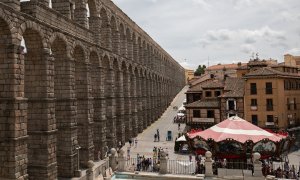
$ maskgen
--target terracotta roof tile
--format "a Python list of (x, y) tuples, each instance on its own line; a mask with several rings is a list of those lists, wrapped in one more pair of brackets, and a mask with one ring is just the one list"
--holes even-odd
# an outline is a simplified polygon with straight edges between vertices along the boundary
[(197, 101), (194, 102), (186, 105), (185, 107), (190, 108), (188, 107), (193, 107), (208, 108), (218, 108), (220, 105), (220, 101), (218, 99), (214, 98), (210, 99), (205, 99)]

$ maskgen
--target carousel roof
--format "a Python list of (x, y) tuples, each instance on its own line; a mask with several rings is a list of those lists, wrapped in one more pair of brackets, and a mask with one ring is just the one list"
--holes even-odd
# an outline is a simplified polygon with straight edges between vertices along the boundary
[(249, 140), (251, 140), (255, 143), (264, 139), (268, 139), (272, 141), (276, 142), (280, 141), (283, 137), (280, 137), (274, 134), (262, 129), (243, 119), (236, 116), (229, 118), (210, 128), (200, 132), (189, 134), (189, 138), (194, 138), (198, 136), (206, 140), (210, 139), (210, 138), (214, 140), (215, 142), (219, 142), (228, 139), (233, 139), (239, 142), (244, 143)]

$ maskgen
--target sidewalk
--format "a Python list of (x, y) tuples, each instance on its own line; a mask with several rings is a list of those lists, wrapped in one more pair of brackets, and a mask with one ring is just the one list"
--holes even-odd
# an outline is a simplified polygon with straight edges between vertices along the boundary
[[(173, 107), (176, 106), (180, 107), (182, 105), (183, 101), (186, 97), (185, 93), (188, 88), (186, 85), (180, 93), (176, 96), (171, 104), (162, 116), (155, 122), (145, 130), (137, 136), (137, 148), (135, 145), (130, 148), (130, 158), (136, 158), (138, 154), (147, 157), (152, 158), (154, 146), (163, 148), (168, 150), (169, 158), (172, 160), (189, 160), (188, 155), (183, 155), (175, 154), (174, 151), (175, 138), (178, 136), (178, 124), (173, 124), (173, 119), (177, 113), (177, 111), (173, 110)], [(154, 135), (156, 132), (158, 128), (159, 130), (160, 138), (160, 142), (154, 142)], [(167, 131), (172, 131), (173, 141), (166, 141)], [(127, 148), (129, 147), (129, 143), (127, 142), (122, 148), (127, 155)], [(181, 132), (185, 127), (185, 124), (181, 124), (180, 128)]]

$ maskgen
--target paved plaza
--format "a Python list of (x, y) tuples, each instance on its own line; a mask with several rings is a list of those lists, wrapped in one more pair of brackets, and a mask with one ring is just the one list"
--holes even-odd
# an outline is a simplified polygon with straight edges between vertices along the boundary
[[(173, 123), (173, 119), (177, 112), (172, 108), (175, 106), (180, 107), (185, 99), (185, 93), (188, 88), (187, 86), (180, 91), (171, 104), (161, 117), (160, 119), (159, 119), (145, 130), (137, 136), (137, 146), (134, 144), (130, 149), (130, 158), (136, 158), (137, 154), (142, 155), (150, 158), (153, 154), (153, 150), (154, 146), (163, 148), (164, 149), (168, 149), (169, 159), (174, 160), (187, 160), (189, 159), (188, 155), (182, 155), (174, 153), (174, 144), (175, 139), (178, 135), (178, 124)], [(167, 131), (172, 131), (173, 139), (172, 141), (166, 141)], [(157, 131), (159, 129), (160, 138), (160, 142), (154, 142), (154, 136)], [(127, 155), (127, 149), (129, 146), (128, 140), (123, 148)], [(181, 124), (180, 131), (181, 131), (185, 128), (185, 124)]]

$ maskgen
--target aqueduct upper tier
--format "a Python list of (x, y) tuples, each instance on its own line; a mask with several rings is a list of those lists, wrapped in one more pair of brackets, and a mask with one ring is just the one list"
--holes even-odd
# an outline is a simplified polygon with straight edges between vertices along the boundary
[[(74, 177), (79, 165), (85, 169), (89, 160), (97, 160), (104, 157), (106, 147), (115, 147), (118, 141), (123, 142), (136, 135), (160, 117), (175, 96), (182, 88), (185, 82), (184, 69), (150, 37), (115, 5), (109, 0), (51, 0), (32, 0), (24, 3), (18, 0), (0, 0), (0, 179), (32, 179), (36, 180), (55, 179), (59, 177)], [(77, 159), (78, 151), (80, 155), (79, 164)]]

